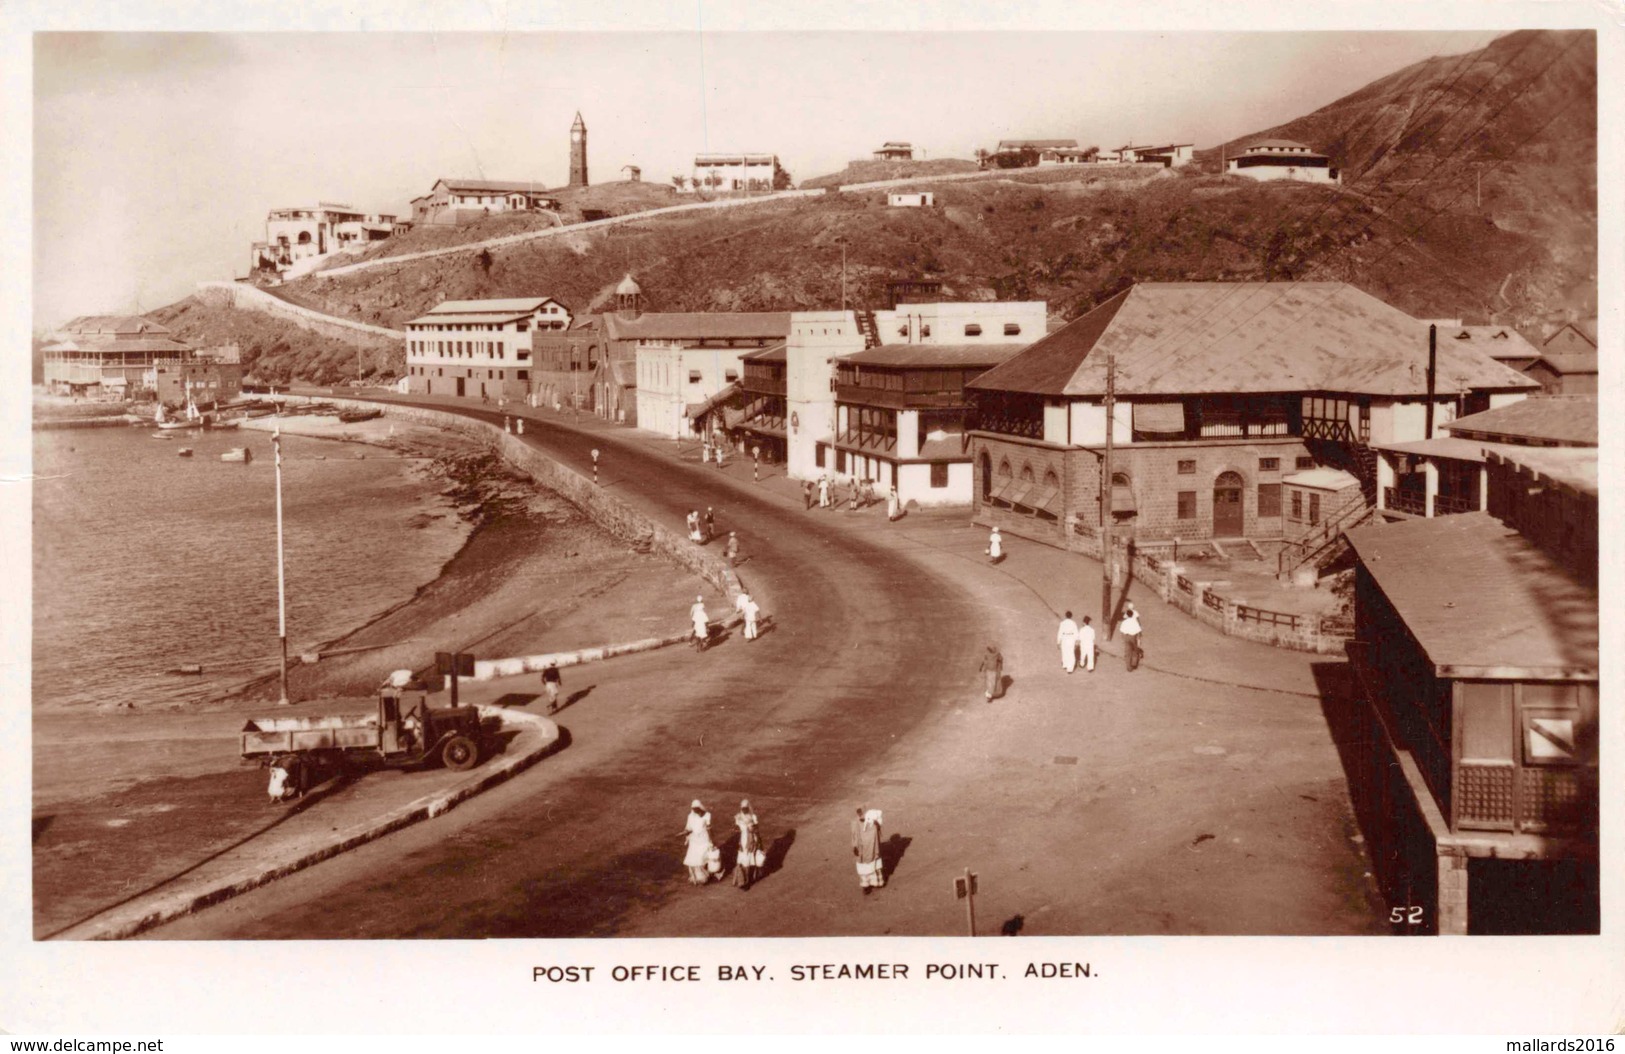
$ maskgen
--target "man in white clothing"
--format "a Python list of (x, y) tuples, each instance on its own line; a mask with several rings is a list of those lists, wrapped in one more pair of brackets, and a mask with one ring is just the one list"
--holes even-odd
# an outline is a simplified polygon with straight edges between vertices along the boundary
[(693, 627), (693, 638), (696, 651), (704, 650), (708, 641), (709, 635), (708, 617), (702, 596), (696, 596), (696, 602), (690, 607), (690, 616)]
[(1057, 640), (1061, 653), (1062, 669), (1069, 674), (1075, 670), (1077, 664), (1079, 633), (1079, 627), (1073, 619), (1071, 611), (1066, 611), (1058, 629)]
[(1133, 604), (1127, 604), (1119, 628), (1119, 632), (1125, 642), (1125, 660), (1127, 669), (1132, 672), (1138, 667), (1142, 658), (1141, 640), (1143, 628)]
[(1079, 630), (1079, 647), (1082, 664), (1087, 672), (1093, 672), (1095, 667), (1096, 633), (1090, 616), (1085, 616), (1082, 625)]

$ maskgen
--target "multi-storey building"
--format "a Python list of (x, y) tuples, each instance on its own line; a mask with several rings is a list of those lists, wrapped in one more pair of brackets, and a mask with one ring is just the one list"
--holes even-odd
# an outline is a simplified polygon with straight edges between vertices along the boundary
[(784, 175), (777, 154), (765, 153), (707, 153), (695, 155), (692, 176), (686, 190), (719, 192), (778, 189)]
[(524, 400), (530, 393), (535, 335), (568, 331), (572, 316), (566, 307), (549, 297), (445, 302), (407, 323), (407, 391), (418, 393), (476, 398)]
[(166, 326), (141, 316), (95, 316), (77, 317), (62, 327), (43, 349), (43, 383), (54, 394), (89, 396), (95, 398), (128, 398), (151, 388), (148, 375), (158, 363), (194, 361), (193, 348), (176, 338)]
[(641, 313), (633, 317), (618, 312), (604, 317), (606, 339), (611, 347), (631, 345), (636, 363), (636, 421), (639, 428), (672, 438), (696, 434), (695, 420), (711, 413), (713, 401), (728, 386), (737, 384), (743, 376), (742, 355), (784, 341), (789, 328), (789, 314), (781, 312), (745, 313)]
[(790, 315), (790, 331), (785, 343), (785, 416), (788, 476), (799, 479), (813, 480), (831, 470), (826, 464), (828, 444), (834, 439), (836, 418), (835, 361), (842, 355), (857, 352), (866, 347), (866, 339), (854, 311), (800, 311)]
[(391, 214), (368, 214), (346, 205), (320, 203), (316, 206), (274, 209), (269, 212), (266, 223), (266, 240), (252, 244), (250, 270), (283, 274), (305, 270), (320, 257), (389, 238), (404, 226)]
[(1143, 283), (1133, 286), (971, 383), (977, 412), (972, 434), (978, 520), (1053, 544), (1094, 552), (1103, 520), (1102, 464), (1107, 431), (1108, 360), (1114, 363), (1110, 425), (1114, 447), (1110, 496), (1113, 521), (1132, 528), (1136, 541), (1283, 538), (1283, 476), (1321, 466), (1340, 468), (1359, 478), (1369, 505), (1377, 484), (1374, 445), (1426, 438), (1428, 423), (1443, 424), (1461, 403), (1469, 412), (1521, 399), (1534, 382), (1480, 354), (1440, 340), (1431, 383), (1427, 326), (1345, 283)]

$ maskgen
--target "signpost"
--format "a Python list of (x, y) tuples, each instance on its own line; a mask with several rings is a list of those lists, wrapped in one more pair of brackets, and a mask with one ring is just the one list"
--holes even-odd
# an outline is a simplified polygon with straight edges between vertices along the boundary
[(596, 447), (591, 450), (591, 455), (593, 462), (593, 480), (596, 486), (600, 482), (598, 473), (600, 452)]
[(459, 676), (473, 677), (475, 658), (471, 653), (436, 652), (436, 663), (438, 671), (449, 677), (450, 695), (450, 705), (454, 708), (458, 707), (459, 695)]
[(953, 879), (953, 886), (956, 898), (966, 902), (968, 935), (974, 937), (976, 933), (974, 906), (974, 898), (978, 890), (978, 875), (966, 867), (962, 875)]

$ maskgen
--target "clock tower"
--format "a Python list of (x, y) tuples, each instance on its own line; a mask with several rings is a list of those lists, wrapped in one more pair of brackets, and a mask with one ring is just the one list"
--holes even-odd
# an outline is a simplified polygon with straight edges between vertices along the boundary
[(570, 163), (569, 186), (588, 186), (587, 153), (587, 132), (583, 119), (578, 111), (570, 132)]

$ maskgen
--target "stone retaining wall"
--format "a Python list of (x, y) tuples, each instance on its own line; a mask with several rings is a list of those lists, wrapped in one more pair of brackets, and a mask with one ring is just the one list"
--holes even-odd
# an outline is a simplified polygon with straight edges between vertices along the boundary
[(394, 341), (405, 341), (406, 331), (389, 329), (327, 314), (275, 297), (251, 285), (235, 282), (200, 282), (197, 287), (198, 298), (207, 303), (225, 304), (242, 309), (257, 311), (279, 317), (327, 336), (352, 337), (358, 334)]

